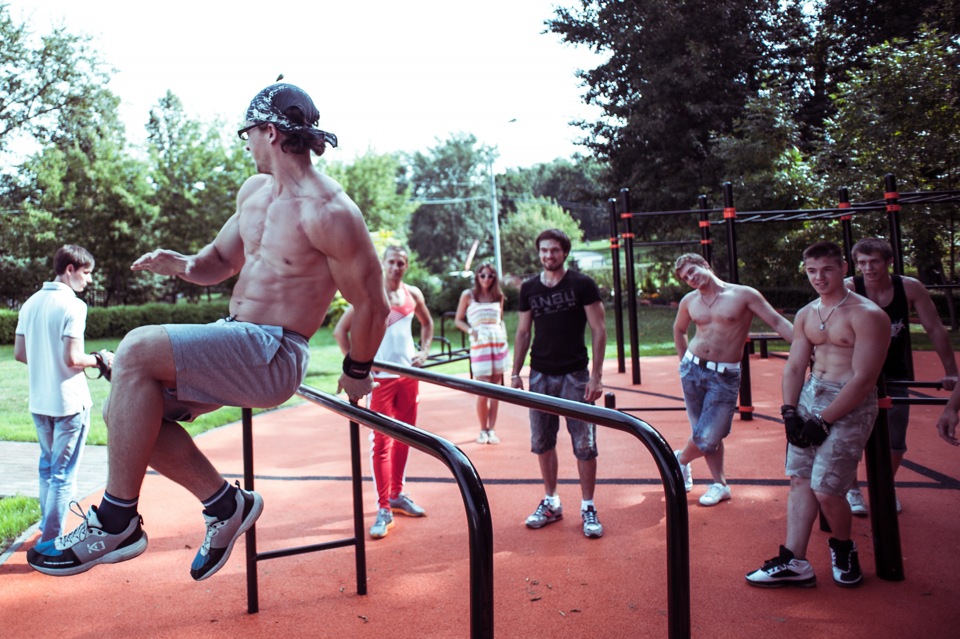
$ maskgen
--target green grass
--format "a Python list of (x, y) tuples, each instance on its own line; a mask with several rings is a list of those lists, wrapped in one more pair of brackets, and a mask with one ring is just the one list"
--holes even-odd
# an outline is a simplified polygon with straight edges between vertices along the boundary
[(0, 552), (4, 549), (24, 531), (40, 519), (40, 511), (39, 500), (20, 496), (0, 499)]

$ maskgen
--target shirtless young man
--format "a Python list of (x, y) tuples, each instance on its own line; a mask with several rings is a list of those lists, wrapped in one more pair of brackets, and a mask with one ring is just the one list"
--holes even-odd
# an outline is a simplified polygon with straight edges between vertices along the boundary
[[(876, 238), (863, 238), (853, 246), (851, 253), (860, 275), (846, 279), (846, 287), (868, 298), (882, 308), (889, 318), (891, 340), (883, 369), (886, 380), (915, 380), (909, 326), (911, 309), (915, 310), (943, 366), (944, 374), (939, 383), (947, 390), (951, 390), (957, 385), (958, 369), (951, 343), (929, 293), (922, 282), (914, 278), (890, 273), (894, 253), (888, 243)], [(910, 412), (909, 404), (894, 404), (887, 412), (893, 474), (897, 473), (907, 449), (906, 438)], [(855, 482), (847, 497), (854, 515), (867, 516), (868, 510), (859, 486)], [(906, 388), (889, 386), (886, 393), (891, 396), (907, 396)], [(897, 513), (901, 511), (900, 498), (895, 498)]]
[[(690, 462), (704, 456), (714, 481), (698, 502), (704, 506), (712, 506), (732, 497), (724, 475), (723, 440), (730, 432), (740, 387), (740, 365), (746, 340), (754, 317), (759, 317), (789, 343), (792, 338), (792, 325), (771, 306), (760, 293), (751, 287), (727, 283), (717, 277), (703, 256), (689, 252), (677, 258), (674, 269), (677, 277), (696, 289), (682, 298), (674, 325), (675, 346), (681, 359), (679, 368), (687, 413), (693, 432), (682, 450), (675, 451), (683, 473), (686, 491), (691, 492), (693, 483)], [(687, 333), (691, 322), (696, 325), (695, 337), (688, 345)]]
[(322, 154), (327, 143), (336, 144), (336, 137), (317, 128), (318, 113), (309, 95), (291, 84), (275, 84), (258, 93), (246, 111), (246, 126), (238, 132), (255, 161), (258, 174), (247, 179), (238, 192), (236, 209), (213, 241), (193, 256), (158, 248), (135, 261), (132, 268), (210, 286), (239, 273), (230, 302), (230, 317), (212, 324), (145, 326), (130, 332), (120, 343), (113, 363), (112, 392), (104, 416), (108, 426), (109, 475), (101, 506), (91, 507), (82, 524), (71, 533), (32, 548), (27, 562), (38, 571), (54, 575), (76, 575), (98, 564), (128, 560), (144, 552), (148, 540), (136, 507), (147, 465), (188, 489), (203, 505), (207, 532), (190, 570), (194, 580), (207, 579), (224, 565), (237, 538), (255, 522), (263, 507), (261, 495), (230, 486), (197, 447), (180, 423), (224, 405), (272, 408), (294, 395), (307, 370), (308, 340), (320, 326), (338, 288), (354, 307), (355, 334), (339, 385), (355, 400), (371, 390), (370, 364), (383, 335), (388, 308), (378, 259), (359, 210), (336, 182), (317, 171), (309, 153)]
[[(876, 386), (890, 339), (888, 318), (878, 305), (844, 287), (845, 262), (840, 247), (830, 242), (817, 242), (803, 252), (804, 271), (820, 298), (801, 309), (795, 318), (794, 337), (782, 380), (782, 410), (787, 438), (786, 473), (792, 483), (787, 502), (787, 537), (777, 556), (765, 562), (762, 567), (746, 575), (749, 584), (762, 587), (813, 586), (817, 580), (806, 555), (812, 527), (821, 509), (834, 536), (829, 539), (834, 583), (851, 588), (863, 581), (856, 548), (851, 536), (851, 512), (845, 494), (856, 476), (857, 465), (878, 414)], [(812, 356), (812, 374), (804, 381)]]

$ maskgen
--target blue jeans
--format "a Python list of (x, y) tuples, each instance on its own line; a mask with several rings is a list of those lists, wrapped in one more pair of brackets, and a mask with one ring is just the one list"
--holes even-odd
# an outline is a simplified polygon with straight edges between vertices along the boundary
[[(572, 401), (584, 402), (585, 389), (590, 376), (586, 369), (563, 375), (549, 375), (530, 369), (530, 391)], [(531, 440), (531, 452), (538, 455), (555, 449), (559, 427), (559, 415), (530, 408)], [(573, 418), (566, 418), (567, 429), (571, 436), (574, 454), (577, 459), (583, 461), (590, 461), (598, 456), (596, 441), (596, 425)]]
[(40, 526), (41, 532), (41, 541), (48, 541), (62, 535), (63, 522), (75, 493), (76, 476), (90, 424), (90, 408), (73, 415), (58, 417), (32, 414), (35, 424), (41, 451), (39, 463), (39, 497), (42, 517)]
[(693, 442), (703, 454), (711, 454), (717, 451), (722, 441), (731, 431), (733, 417), (737, 406), (740, 383), (740, 370), (719, 372), (705, 369), (688, 360), (681, 360), (679, 370), (687, 415), (691, 425)]

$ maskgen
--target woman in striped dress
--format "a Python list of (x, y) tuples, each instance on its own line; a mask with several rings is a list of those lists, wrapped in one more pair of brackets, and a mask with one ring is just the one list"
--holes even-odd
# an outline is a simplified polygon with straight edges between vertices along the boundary
[[(477, 380), (502, 385), (508, 350), (507, 337), (503, 317), (504, 295), (499, 285), (496, 271), (490, 263), (484, 263), (477, 269), (473, 288), (465, 290), (461, 295), (455, 321), (457, 327), (470, 336), (471, 374)], [(477, 409), (481, 430), (476, 442), (482, 444), (499, 444), (500, 440), (494, 431), (498, 409), (498, 401), (478, 395)]]

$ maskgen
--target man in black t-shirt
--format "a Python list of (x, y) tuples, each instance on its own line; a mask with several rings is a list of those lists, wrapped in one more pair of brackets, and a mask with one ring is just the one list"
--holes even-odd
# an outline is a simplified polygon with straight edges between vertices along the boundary
[[(868, 298), (882, 308), (890, 318), (891, 340), (883, 369), (886, 380), (915, 380), (910, 335), (910, 312), (915, 311), (942, 364), (944, 373), (938, 382), (947, 390), (952, 390), (957, 384), (958, 370), (951, 342), (931, 297), (923, 283), (914, 278), (891, 273), (894, 254), (891, 246), (884, 240), (870, 237), (862, 239), (852, 247), (851, 254), (860, 275), (845, 279), (846, 288)], [(895, 476), (907, 451), (906, 438), (910, 409), (910, 404), (894, 404), (887, 412), (893, 472)], [(867, 516), (868, 510), (859, 485), (856, 480), (846, 496), (855, 516)], [(909, 393), (906, 387), (889, 386), (886, 390), (890, 397), (907, 397)], [(894, 497), (898, 514), (902, 509), (899, 498)]]
[[(535, 241), (544, 271), (522, 283), (519, 299), (519, 314), (514, 349), (514, 363), (511, 383), (514, 388), (524, 389), (520, 375), (528, 350), (531, 350), (530, 375), (530, 391), (570, 400), (592, 403), (602, 394), (601, 376), (606, 340), (604, 310), (597, 285), (590, 277), (565, 269), (565, 261), (570, 252), (571, 242), (568, 236), (558, 229), (550, 229), (541, 233)], [(562, 518), (562, 508), (557, 490), (558, 460), (556, 450), (559, 416), (531, 409), (531, 451), (537, 455), (545, 488), (545, 497), (524, 523), (535, 530)], [(602, 537), (603, 530), (593, 501), (597, 467), (596, 425), (569, 418), (567, 424), (578, 465), (582, 497), (581, 508), (584, 535), (593, 538)], [(589, 324), (592, 337), (592, 366), (588, 369), (589, 358), (584, 342), (585, 328)], [(531, 328), (535, 330), (531, 349)]]

